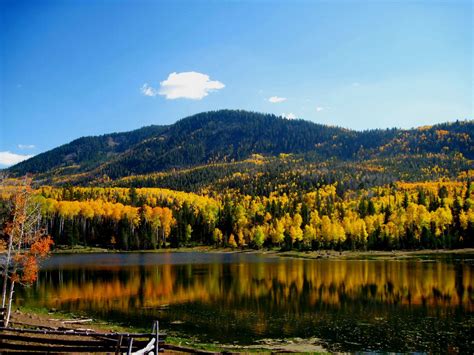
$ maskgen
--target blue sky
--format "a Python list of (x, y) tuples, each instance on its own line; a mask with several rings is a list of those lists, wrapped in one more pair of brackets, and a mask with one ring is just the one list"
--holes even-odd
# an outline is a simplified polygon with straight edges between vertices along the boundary
[(29, 155), (37, 154), (82, 136), (129, 130), (152, 124), (169, 124), (194, 113), (225, 108), (267, 112), (356, 129), (396, 127), (408, 128), (427, 124), (473, 118), (473, 1), (306, 1), (144, 1), (136, 0), (42, 1), (1, 0), (0, 8), (0, 164), (7, 165)]

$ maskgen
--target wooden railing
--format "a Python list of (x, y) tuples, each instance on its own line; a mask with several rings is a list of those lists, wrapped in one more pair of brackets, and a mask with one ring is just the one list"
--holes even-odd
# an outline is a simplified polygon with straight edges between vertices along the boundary
[(53, 352), (58, 353), (99, 352), (136, 354), (136, 355), (152, 353), (157, 354), (164, 351), (164, 342), (166, 335), (159, 332), (159, 322), (155, 320), (152, 333), (103, 333), (92, 331), (72, 330), (47, 330), (3, 327), (0, 327), (0, 350), (12, 350), (26, 352)]

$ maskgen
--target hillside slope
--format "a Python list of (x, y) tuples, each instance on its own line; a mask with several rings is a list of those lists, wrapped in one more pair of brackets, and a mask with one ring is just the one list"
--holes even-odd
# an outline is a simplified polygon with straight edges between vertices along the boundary
[(25, 161), (19, 163), (9, 168), (8, 172), (18, 175), (22, 175), (28, 173), (36, 174), (64, 170), (66, 174), (75, 171), (86, 171), (94, 168), (106, 162), (115, 156), (122, 154), (136, 144), (165, 130), (167, 126), (148, 126), (133, 131), (121, 133), (115, 133), (98, 136), (81, 137), (71, 142), (35, 156)]
[(80, 138), (70, 143), (41, 154), (10, 168), (9, 172), (14, 175), (33, 173), (43, 178), (62, 176), (82, 175), (81, 182), (91, 180), (106, 175), (113, 179), (139, 174), (167, 171), (214, 163), (241, 161), (250, 157), (254, 154), (261, 154), (265, 156), (277, 156), (282, 153), (299, 154), (312, 161), (319, 162), (331, 159), (341, 161), (356, 161), (372, 159), (381, 159), (403, 155), (438, 154), (459, 154), (468, 159), (474, 159), (474, 121), (466, 121), (449, 123), (409, 130), (390, 129), (384, 130), (356, 131), (335, 127), (322, 125), (302, 120), (289, 120), (272, 115), (244, 111), (222, 110), (198, 114), (185, 118), (169, 126), (152, 126), (129, 132), (109, 134), (101, 136)]

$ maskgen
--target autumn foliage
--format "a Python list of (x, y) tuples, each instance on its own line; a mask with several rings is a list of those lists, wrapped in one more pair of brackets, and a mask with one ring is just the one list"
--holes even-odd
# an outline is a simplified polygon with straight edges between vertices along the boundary
[(159, 247), (198, 244), (249, 248), (274, 247), (288, 249), (393, 249), (465, 247), (473, 245), (474, 225), (474, 190), (469, 180), (430, 182), (400, 183), (338, 193), (338, 183), (324, 185), (316, 189), (305, 192), (272, 193), (267, 196), (246, 195), (229, 189), (220, 194), (202, 195), (157, 188), (128, 188), (70, 187), (66, 188), (42, 187), (37, 190), (35, 200), (40, 206), (42, 218), (46, 221), (47, 233), (53, 236), (58, 245), (93, 245), (123, 249), (151, 249)]
[(47, 256), (53, 242), (46, 230), (42, 225), (41, 205), (38, 203), (31, 187), (31, 180), (27, 178), (23, 178), (13, 189), (10, 185), (9, 199), (3, 201), (3, 214), (5, 220), (2, 232), (0, 235), (2, 241), (1, 246), (5, 255), (2, 259), (2, 307), (7, 306), (7, 313), (5, 323), (7, 327), (11, 311), (11, 306), (15, 284), (19, 283), (25, 285), (29, 285), (36, 281), (39, 269), (39, 262)]

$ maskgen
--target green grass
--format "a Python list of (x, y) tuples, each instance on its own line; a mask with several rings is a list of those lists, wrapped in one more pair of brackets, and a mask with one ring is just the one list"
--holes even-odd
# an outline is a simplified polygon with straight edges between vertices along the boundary
[(63, 246), (59, 246), (59, 247), (53, 249), (52, 253), (55, 254), (72, 254), (93, 253), (114, 252), (111, 250), (104, 248), (92, 247), (82, 246), (76, 245), (78, 246), (67, 247)]

